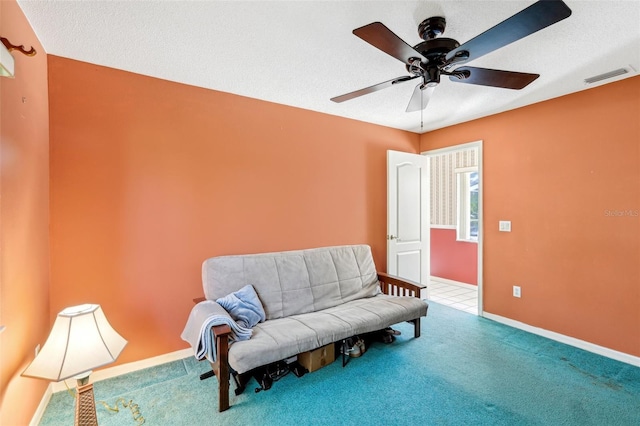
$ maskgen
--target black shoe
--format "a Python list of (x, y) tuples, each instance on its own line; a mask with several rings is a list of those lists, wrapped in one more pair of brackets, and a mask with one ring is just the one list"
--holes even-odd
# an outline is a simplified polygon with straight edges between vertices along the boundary
[(299, 378), (303, 376), (304, 376), (304, 374), (308, 373), (308, 370), (296, 361), (289, 365), (289, 369)]
[(390, 327), (388, 327), (384, 330), (388, 333), (396, 336), (401, 335), (401, 332), (398, 330), (393, 329)]
[(395, 340), (395, 336), (392, 334), (387, 333), (383, 333), (381, 336), (381, 341), (386, 344), (389, 344), (394, 342)]

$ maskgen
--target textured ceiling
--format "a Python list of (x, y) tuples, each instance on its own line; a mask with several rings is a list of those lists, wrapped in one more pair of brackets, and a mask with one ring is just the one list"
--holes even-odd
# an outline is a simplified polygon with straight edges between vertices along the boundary
[[(444, 77), (424, 112), (404, 112), (414, 89), (414, 81), (395, 86), (339, 104), (331, 102), (330, 98), (407, 74), (404, 64), (380, 51), (352, 34), (351, 30), (379, 20), (410, 45), (420, 42), (416, 26), (429, 16), (444, 16), (448, 22), (444, 36), (463, 43), (534, 3), (530, 1), (186, 1), (17, 0), (47, 53), (136, 73), (420, 133), (556, 97), (636, 75), (640, 69), (640, 0), (616, 1), (564, 1), (573, 12), (569, 18), (469, 63), (473, 66), (541, 74), (540, 78), (520, 91), (455, 83)], [(587, 86), (583, 79), (624, 67), (630, 73)]]

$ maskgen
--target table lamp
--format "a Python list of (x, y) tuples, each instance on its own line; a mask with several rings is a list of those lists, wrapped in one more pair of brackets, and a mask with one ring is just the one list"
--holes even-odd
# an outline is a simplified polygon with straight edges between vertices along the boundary
[(92, 369), (100, 367), (115, 361), (128, 342), (114, 330), (107, 320), (100, 306), (96, 304), (84, 304), (66, 308), (58, 314), (48, 338), (44, 345), (35, 358), (22, 374), (22, 376), (46, 379), (57, 382), (72, 377), (77, 378), (77, 385), (75, 415), (75, 425), (97, 425), (97, 419), (93, 389), (93, 384), (89, 384), (89, 376)]

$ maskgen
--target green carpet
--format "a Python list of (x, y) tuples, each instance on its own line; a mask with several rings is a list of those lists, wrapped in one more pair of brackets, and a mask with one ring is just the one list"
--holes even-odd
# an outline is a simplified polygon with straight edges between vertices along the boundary
[[(431, 302), (428, 317), (422, 320), (422, 337), (414, 340), (411, 324), (398, 324), (395, 328), (403, 332), (393, 344), (374, 343), (362, 357), (352, 359), (344, 369), (339, 360), (317, 371), (298, 378), (291, 373), (275, 383), (270, 390), (254, 394), (257, 383), (252, 381), (241, 396), (231, 395), (232, 408), (222, 413), (217, 412), (217, 378), (199, 381), (198, 376), (209, 369), (207, 363), (188, 358), (95, 383), (96, 400), (105, 400), (113, 406), (118, 397), (133, 400), (149, 425), (377, 425), (640, 425), (640, 368), (606, 358)], [(66, 392), (53, 394), (40, 425), (73, 425), (74, 399)], [(99, 424), (105, 426), (135, 425), (131, 413), (125, 408), (114, 414), (98, 403), (97, 409)]]

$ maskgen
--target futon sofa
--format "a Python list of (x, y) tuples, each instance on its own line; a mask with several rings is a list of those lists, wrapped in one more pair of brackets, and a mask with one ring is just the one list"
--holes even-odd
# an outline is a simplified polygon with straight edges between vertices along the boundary
[[(240, 375), (258, 367), (294, 356), (352, 336), (377, 331), (398, 323), (408, 321), (414, 323), (414, 337), (420, 337), (420, 319), (427, 314), (428, 306), (419, 293), (425, 286), (376, 271), (370, 247), (366, 245), (350, 245), (271, 253), (214, 257), (203, 261), (202, 272), (205, 299), (193, 299), (198, 303), (192, 312), (182, 337), (191, 344), (197, 357), (204, 360), (202, 345), (216, 345), (211, 351), (216, 359), (209, 359), (219, 383), (219, 411), (229, 409), (229, 392), (230, 370)], [(249, 330), (250, 338), (238, 341), (236, 331), (245, 329), (226, 319), (218, 302), (249, 286), (253, 287), (265, 315)], [(224, 321), (207, 322), (207, 318), (220, 318)]]

